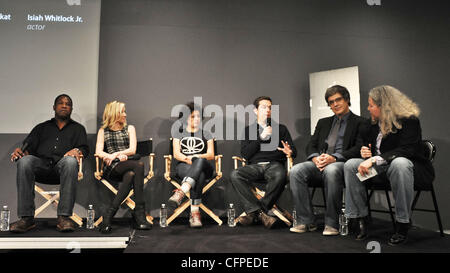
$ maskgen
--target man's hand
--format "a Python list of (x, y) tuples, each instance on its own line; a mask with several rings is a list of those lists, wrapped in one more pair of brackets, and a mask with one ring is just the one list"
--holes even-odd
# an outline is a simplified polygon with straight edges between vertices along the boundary
[(265, 127), (263, 131), (260, 135), (261, 139), (266, 139), (267, 137), (272, 135), (272, 127), (270, 126), (266, 126), (268, 127)]
[(281, 141), (281, 142), (283, 146), (283, 148), (279, 147), (277, 148), (278, 150), (283, 152), (284, 153), (288, 156), (291, 156), (292, 152), (292, 148), (291, 150), (290, 146), (287, 141), (285, 142), (286, 141)]
[(312, 160), (315, 164), (317, 168), (321, 171), (328, 165), (332, 163), (336, 162), (336, 158), (334, 156), (327, 154), (322, 154), (322, 155), (315, 157)]
[(22, 148), (16, 148), (13, 152), (12, 154), (11, 152), (11, 159), (10, 157), (11, 162), (15, 162), (14, 161), (22, 158), (23, 156), (28, 155), (29, 155), (28, 151), (23, 152), (21, 149)]
[(76, 158), (78, 163), (80, 162), (80, 158), (84, 157), (83, 156), (79, 149), (75, 148), (71, 150), (67, 152), (66, 152), (64, 156), (69, 156), (74, 157)]

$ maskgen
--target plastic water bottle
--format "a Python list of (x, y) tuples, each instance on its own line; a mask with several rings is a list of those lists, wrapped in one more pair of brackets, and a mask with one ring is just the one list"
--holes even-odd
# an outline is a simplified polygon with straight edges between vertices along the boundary
[(161, 205), (160, 214), (160, 227), (167, 227), (167, 209), (165, 204), (163, 204)]
[(340, 223), (339, 231), (340, 235), (344, 236), (348, 235), (348, 220), (344, 213), (344, 209), (342, 209), (342, 212), (339, 217), (339, 225)]
[(295, 207), (294, 207), (292, 215), (293, 219), (293, 225), (292, 225), (293, 227), (297, 226), (297, 218), (296, 211)]
[(234, 227), (236, 226), (235, 219), (235, 209), (232, 203), (230, 203), (227, 211), (228, 221), (228, 226), (230, 227)]
[(93, 229), (95, 228), (94, 223), (95, 216), (95, 212), (93, 208), (93, 205), (90, 204), (88, 207), (87, 214), (87, 219), (86, 228), (89, 229)]
[(0, 230), (3, 231), (9, 231), (10, 215), (10, 211), (8, 208), (8, 206), (3, 206), (2, 210), (1, 211), (1, 215), (0, 219), (1, 223), (0, 224)]

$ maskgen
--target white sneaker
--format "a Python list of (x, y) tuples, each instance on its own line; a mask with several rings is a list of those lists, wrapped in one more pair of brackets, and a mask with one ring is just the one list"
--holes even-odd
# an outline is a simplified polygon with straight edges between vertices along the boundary
[(317, 228), (318, 227), (314, 224), (307, 224), (309, 225), (303, 224), (301, 224), (290, 228), (290, 231), (296, 233), (304, 233), (308, 231), (315, 231)]
[(336, 229), (330, 226), (328, 226), (326, 225), (324, 229), (323, 234), (325, 236), (334, 236), (339, 235), (339, 231)]
[(198, 228), (202, 227), (202, 225), (200, 211), (195, 211), (197, 212), (191, 212), (189, 221), (191, 229), (192, 228)]

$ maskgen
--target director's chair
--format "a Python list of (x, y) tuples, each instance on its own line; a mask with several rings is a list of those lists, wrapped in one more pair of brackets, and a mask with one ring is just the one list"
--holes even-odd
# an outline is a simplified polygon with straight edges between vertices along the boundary
[[(52, 204), (56, 206), (59, 204), (60, 194), (59, 190), (47, 191), (41, 187), (35, 184), (34, 189), (38, 194), (47, 200), (45, 203), (35, 210), (35, 216), (39, 215), (45, 209)], [(36, 176), (36, 182), (41, 184), (52, 185), (56, 185), (60, 184), (59, 177), (53, 176), (55, 177), (42, 177)], [(81, 227), (83, 224), (83, 219), (74, 212), (70, 218)], [(80, 158), (78, 176), (78, 182), (83, 178), (82, 166), (83, 158)]]
[[(178, 189), (182, 189), (180, 183), (183, 180), (176, 173), (172, 168), (173, 152), (173, 138), (170, 138), (169, 151), (170, 155), (165, 155), (165, 173), (164, 175), (165, 179)], [(203, 188), (202, 193), (203, 194), (211, 188), (222, 176), (222, 159), (223, 155), (217, 155), (217, 144), (215, 138), (214, 140), (215, 169), (212, 177), (208, 182)], [(167, 224), (169, 224), (185, 210), (190, 206), (190, 196), (189, 192), (185, 194), (189, 199), (183, 203), (175, 209), (174, 213), (167, 219)], [(211, 210), (202, 203), (198, 206), (206, 213), (220, 225), (224, 222)]]
[[(283, 221), (286, 225), (291, 226), (293, 218), (290, 212), (281, 208), (274, 204), (271, 210), (273, 214)], [(252, 182), (253, 186), (252, 191), (255, 196), (258, 200), (264, 197), (265, 193), (263, 189), (266, 183), (264, 180), (256, 180)], [(242, 167), (246, 165), (246, 159), (238, 156), (233, 156), (232, 158), (234, 161), (234, 169), (238, 169), (240, 162)], [(293, 160), (291, 156), (287, 156), (287, 174), (288, 172), (287, 179), (288, 179), (290, 171), (293, 165)], [(236, 217), (235, 222), (238, 222), (239, 217), (247, 215), (245, 211), (238, 217)]]
[[(149, 171), (144, 180), (144, 186), (154, 175), (153, 167), (155, 155), (152, 151), (152, 138), (148, 139), (150, 140), (140, 141), (137, 143), (136, 154), (130, 157), (129, 156), (129, 160), (138, 160), (144, 157), (148, 157), (149, 163)], [(95, 178), (101, 182), (111, 191), (117, 196), (118, 191), (110, 182), (103, 177), (103, 171), (104, 163), (102, 159), (95, 153), (96, 163), (96, 170), (94, 174)], [(135, 207), (135, 202), (130, 198), (134, 193), (133, 188), (128, 195), (122, 203), (125, 203), (132, 211)], [(153, 224), (153, 216), (146, 214), (146, 218), (149, 223)], [(102, 216), (93, 224), (97, 227), (103, 220)]]

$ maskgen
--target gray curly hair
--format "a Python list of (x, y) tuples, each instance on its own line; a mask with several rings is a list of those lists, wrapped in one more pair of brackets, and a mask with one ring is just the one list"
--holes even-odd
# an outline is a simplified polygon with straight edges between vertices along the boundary
[(398, 129), (402, 129), (402, 125), (399, 120), (403, 118), (416, 117), (420, 116), (420, 110), (417, 104), (415, 103), (407, 96), (394, 87), (387, 85), (382, 85), (374, 88), (369, 91), (369, 96), (378, 107), (380, 107), (380, 116), (378, 120), (372, 122), (379, 122), (381, 132), (383, 137), (390, 133), (396, 133)]

